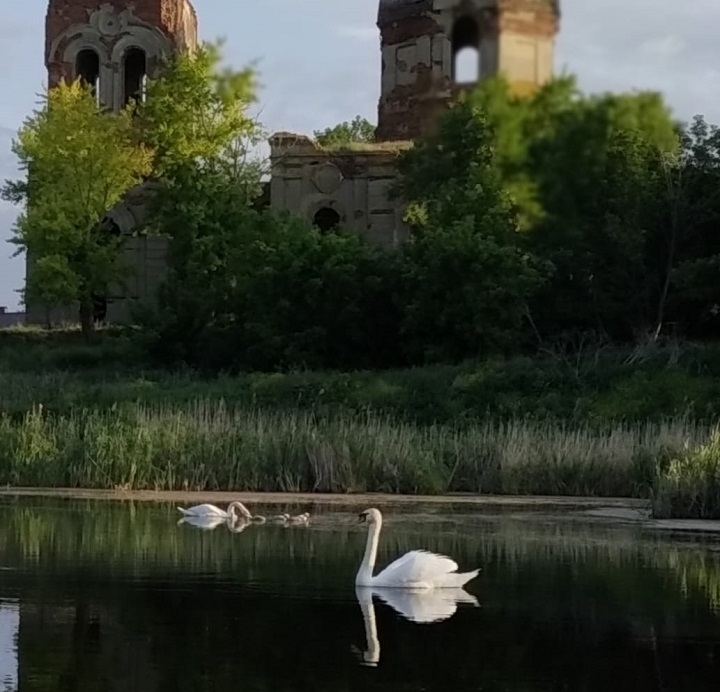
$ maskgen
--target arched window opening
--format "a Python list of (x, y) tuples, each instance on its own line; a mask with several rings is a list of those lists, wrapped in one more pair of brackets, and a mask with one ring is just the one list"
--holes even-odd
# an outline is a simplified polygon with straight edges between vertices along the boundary
[(92, 297), (93, 307), (93, 319), (95, 323), (103, 323), (107, 316), (108, 301), (107, 296), (97, 293), (93, 293)]
[(76, 77), (80, 79), (91, 88), (96, 100), (99, 100), (100, 60), (98, 53), (91, 49), (84, 49), (79, 52), (76, 58), (76, 63), (75, 67)]
[(476, 83), (480, 78), (480, 31), (477, 23), (472, 17), (462, 17), (455, 22), (452, 34), (452, 76), (455, 83), (461, 84)]
[(330, 232), (339, 229), (340, 225), (340, 216), (336, 210), (328, 207), (323, 207), (316, 212), (313, 218), (313, 223), (321, 232)]
[(145, 52), (140, 49), (132, 48), (126, 54), (124, 60), (124, 105), (128, 105), (132, 101), (139, 103), (144, 102), (146, 94), (147, 74), (147, 61)]

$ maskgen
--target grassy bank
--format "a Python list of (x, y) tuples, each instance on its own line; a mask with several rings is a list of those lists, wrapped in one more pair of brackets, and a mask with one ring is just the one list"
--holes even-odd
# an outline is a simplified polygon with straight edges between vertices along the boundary
[(449, 426), (418, 426), (375, 416), (318, 418), (311, 413), (278, 413), (234, 409), (213, 402), (197, 401), (184, 407), (128, 405), (105, 411), (81, 409), (66, 415), (50, 415), (38, 407), (21, 417), (0, 417), (0, 483), (25, 486), (212, 490), (424, 493), (429, 494), (457, 491), (484, 493), (649, 497), (658, 472), (688, 445), (694, 447), (707, 441), (709, 432), (704, 426), (687, 420), (598, 428), (579, 427), (569, 428), (550, 423), (524, 421), (498, 422), (489, 420), (460, 428)]
[(85, 345), (77, 331), (48, 332), (29, 330), (0, 330), (0, 410), (21, 415), (33, 405), (42, 402), (46, 409), (63, 413), (80, 406), (104, 409), (126, 402), (186, 406), (199, 399), (222, 400), (230, 407), (291, 411), (313, 411), (316, 415), (363, 414), (370, 412), (404, 422), (423, 424), (471, 424), (487, 416), (504, 420), (523, 418), (587, 424), (659, 422), (669, 417), (687, 417), (710, 423), (720, 414), (720, 345), (673, 344), (633, 350), (598, 349), (577, 355), (548, 354), (535, 358), (516, 358), (398, 370), (348, 373), (328, 372), (253, 373), (207, 377), (188, 371), (164, 371), (149, 367), (132, 332), (107, 331), (93, 345)]

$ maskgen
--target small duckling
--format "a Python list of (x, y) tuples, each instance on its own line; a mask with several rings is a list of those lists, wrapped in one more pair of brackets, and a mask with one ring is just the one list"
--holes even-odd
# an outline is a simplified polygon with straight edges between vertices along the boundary
[(290, 515), (287, 513), (283, 513), (283, 514), (271, 516), (269, 520), (275, 523), (285, 523), (290, 519)]
[(309, 522), (310, 514), (306, 512), (295, 516), (290, 516), (287, 521), (293, 524), (305, 524)]

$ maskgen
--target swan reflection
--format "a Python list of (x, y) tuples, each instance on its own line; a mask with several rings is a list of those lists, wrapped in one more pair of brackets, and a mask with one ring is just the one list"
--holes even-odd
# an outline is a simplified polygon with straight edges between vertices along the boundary
[(356, 586), (355, 592), (363, 617), (366, 639), (366, 650), (361, 653), (361, 665), (377, 666), (380, 659), (380, 642), (378, 637), (373, 596), (377, 596), (400, 615), (406, 619), (418, 624), (429, 624), (441, 622), (452, 617), (461, 603), (479, 607), (477, 598), (461, 588), (452, 588), (421, 590)]

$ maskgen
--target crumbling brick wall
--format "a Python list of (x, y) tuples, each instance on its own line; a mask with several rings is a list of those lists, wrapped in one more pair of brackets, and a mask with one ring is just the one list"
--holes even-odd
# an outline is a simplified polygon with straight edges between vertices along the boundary
[[(453, 80), (454, 48), (452, 44), (452, 31), (456, 19), (471, 16), (477, 25), (478, 44), (484, 67), (481, 78), (504, 71), (511, 82), (517, 81), (525, 94), (531, 87), (547, 80), (552, 70), (553, 42), (559, 28), (559, 0), (459, 0), (439, 4), (430, 0), (381, 0), (377, 22), (381, 37), (382, 63), (382, 85), (378, 111), (377, 140), (415, 139), (431, 130), (440, 112), (452, 103), (461, 89)], [(538, 55), (528, 57), (534, 41)]]

